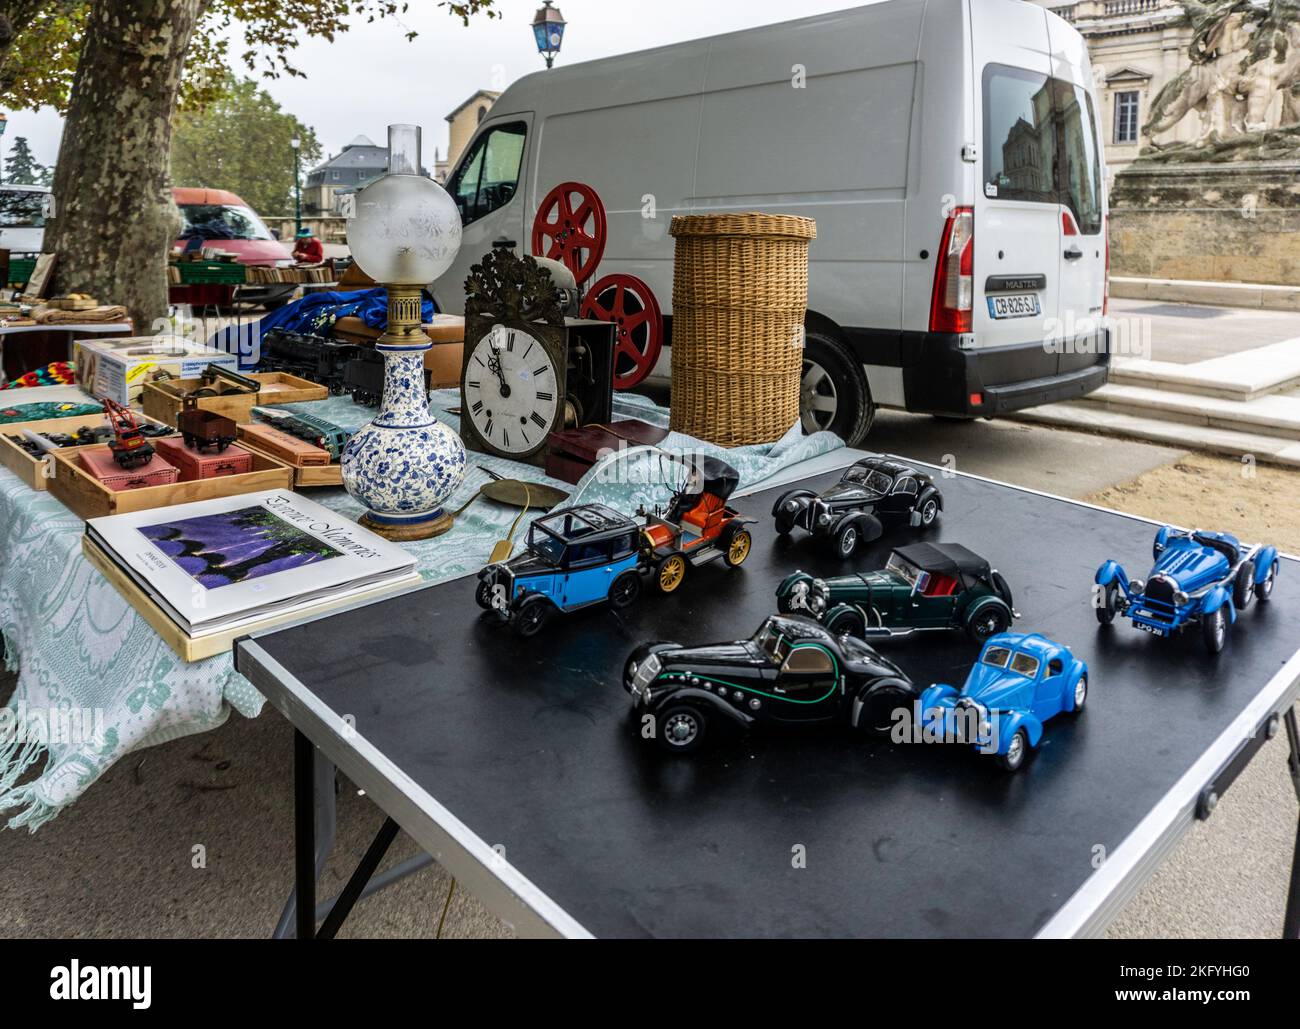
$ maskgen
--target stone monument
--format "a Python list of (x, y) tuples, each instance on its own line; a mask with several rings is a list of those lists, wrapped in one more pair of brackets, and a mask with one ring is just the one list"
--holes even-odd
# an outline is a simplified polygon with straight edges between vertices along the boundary
[[(1192, 31), (1188, 67), (1159, 90), (1142, 131), (1147, 143), (1137, 160), (1116, 175), (1110, 201), (1112, 267), (1115, 274), (1159, 278), (1256, 282), (1300, 285), (1300, 0), (1179, 0)], [(1198, 119), (1198, 130), (1190, 141), (1163, 144), (1157, 139), (1189, 115)]]

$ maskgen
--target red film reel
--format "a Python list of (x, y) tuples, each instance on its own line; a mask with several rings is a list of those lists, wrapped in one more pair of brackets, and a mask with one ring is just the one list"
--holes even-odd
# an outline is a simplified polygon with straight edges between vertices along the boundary
[(601, 277), (587, 292), (580, 308), (580, 317), (614, 322), (617, 326), (613, 381), (614, 389), (625, 390), (635, 387), (649, 375), (661, 353), (663, 338), (663, 319), (656, 298), (646, 283), (632, 275), (615, 273)]
[(593, 274), (603, 254), (607, 233), (606, 214), (602, 203), (592, 186), (576, 182), (564, 182), (552, 189), (541, 203), (533, 224), (531, 244), (533, 255), (561, 261), (571, 270), (579, 287)]

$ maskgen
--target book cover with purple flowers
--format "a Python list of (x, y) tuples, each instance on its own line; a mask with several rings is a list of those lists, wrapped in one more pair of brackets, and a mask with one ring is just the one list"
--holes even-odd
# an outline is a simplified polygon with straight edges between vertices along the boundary
[(93, 519), (87, 525), (87, 535), (192, 637), (290, 611), (308, 611), (312, 604), (370, 590), (389, 581), (399, 584), (417, 580), (414, 558), (402, 549), (327, 508), (285, 489)]

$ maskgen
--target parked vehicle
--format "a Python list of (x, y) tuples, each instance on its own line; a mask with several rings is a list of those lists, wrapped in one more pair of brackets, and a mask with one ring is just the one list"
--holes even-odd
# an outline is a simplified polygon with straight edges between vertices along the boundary
[(624, 684), (638, 713), (652, 715), (656, 721), (654, 737), (668, 751), (679, 753), (695, 752), (703, 743), (714, 723), (724, 722), (744, 731), (757, 724), (784, 725), (838, 720), (869, 734), (884, 735), (891, 730), (893, 711), (911, 706), (920, 692), (899, 668), (860, 639), (833, 636), (817, 623), (805, 617), (773, 615), (766, 619), (749, 640), (689, 647), (670, 642), (645, 643), (632, 652), (625, 666)]
[(1047, 721), (1061, 713), (1079, 714), (1084, 708), (1088, 690), (1087, 664), (1073, 656), (1069, 649), (1038, 634), (1001, 633), (988, 639), (960, 691), (947, 684), (935, 684), (923, 692), (920, 705), (925, 729), (944, 740), (971, 743), (985, 753), (994, 754), (1003, 768), (1014, 773), (1021, 767), (1031, 748), (1038, 746)]
[(1157, 531), (1153, 545), (1154, 565), (1146, 580), (1129, 579), (1120, 563), (1110, 559), (1095, 574), (1099, 590), (1096, 611), (1098, 622), (1108, 626), (1117, 615), (1127, 615), (1136, 628), (1164, 638), (1198, 625), (1209, 653), (1216, 654), (1223, 650), (1230, 627), (1256, 598), (1262, 603), (1270, 599), (1281, 564), (1275, 546), (1245, 545), (1230, 533), (1183, 529), (1166, 525)]
[(516, 81), (498, 98), (448, 177), (448, 190), (460, 207), (465, 230), (459, 258), (432, 288), (442, 311), (461, 312), (468, 269), (499, 239), (527, 241), (542, 200), (560, 182), (586, 182), (605, 202), (608, 232), (600, 272), (633, 274), (649, 284), (665, 316), (665, 344), (657, 374), (667, 376), (672, 332), (673, 214), (756, 210), (812, 216), (819, 226), (812, 245), (801, 409), (805, 429), (830, 429), (854, 446), (868, 434), (876, 404), (957, 417), (989, 416), (1090, 392), (1106, 381), (1110, 335), (1097, 321), (1106, 306), (1108, 251), (1097, 103), (1087, 48), (1079, 32), (1053, 12), (1019, 0), (890, 0), (872, 5), (539, 72)]
[(50, 216), (51, 192), (48, 186), (16, 184), (6, 184), (0, 187), (0, 249), (8, 250), (12, 256), (21, 254), (34, 255), (42, 252), (45, 220)]
[(685, 579), (687, 568), (721, 558), (728, 568), (738, 567), (748, 557), (752, 544), (751, 534), (743, 526), (755, 520), (742, 516), (726, 504), (739, 481), (739, 473), (723, 460), (700, 454), (688, 454), (675, 459), (686, 468), (686, 481), (675, 493), (665, 512), (639, 510), (638, 515), (646, 520), (643, 535), (645, 564), (658, 588), (665, 593), (673, 593)]
[(915, 527), (933, 525), (943, 507), (943, 499), (931, 476), (908, 465), (880, 456), (872, 456), (858, 461), (846, 469), (838, 483), (819, 494), (807, 489), (797, 488), (781, 494), (772, 508), (776, 531), (781, 535), (789, 535), (796, 527), (829, 540), (840, 557), (847, 558), (861, 545), (872, 542), (882, 536), (885, 522), (905, 522)]
[(1009, 628), (1017, 616), (1010, 588), (1000, 573), (990, 567), (988, 561), (958, 543), (918, 543), (894, 549), (883, 570), (820, 579), (799, 570), (785, 579), (777, 588), (778, 611), (805, 614), (823, 623), (832, 634), (877, 639), (909, 635), (917, 631), (962, 629), (978, 644)]
[[(182, 217), (182, 229), (176, 245), (184, 247), (199, 239), (204, 247), (212, 247), (236, 254), (237, 263), (252, 266), (287, 267), (294, 264), (290, 250), (278, 241), (248, 204), (232, 192), (217, 189), (174, 187), (171, 193)], [(240, 287), (240, 300), (273, 308), (281, 306), (290, 298), (297, 287), (295, 283), (257, 283)]]
[(639, 570), (640, 526), (632, 519), (602, 504), (586, 504), (555, 510), (530, 524), (525, 551), (504, 562), (492, 563), (479, 572), (475, 598), (481, 608), (494, 611), (521, 636), (535, 636), (553, 615), (607, 602), (617, 610), (631, 606), (640, 595), (642, 585)]

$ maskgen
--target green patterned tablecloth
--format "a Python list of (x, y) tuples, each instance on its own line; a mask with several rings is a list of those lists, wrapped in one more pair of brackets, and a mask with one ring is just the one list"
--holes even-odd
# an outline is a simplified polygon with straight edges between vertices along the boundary
[[(10, 668), (19, 671), (18, 687), (0, 719), (0, 811), (11, 812), (7, 825), (34, 830), (82, 795), (113, 763), (134, 750), (221, 726), (233, 709), (248, 718), (260, 714), (264, 699), (234, 668), (229, 653), (194, 663), (183, 663), (83, 557), (79, 546), (84, 524), (49, 494), (30, 491), (16, 476), (0, 468), (0, 619)], [(406, 545), (416, 555), (421, 575), (428, 581), (446, 580), (482, 567), (495, 541), (505, 535), (517, 512), (480, 500), (470, 507), (447, 535)], [(795, 426), (780, 443), (726, 450), (673, 433), (662, 447), (720, 454), (739, 469), (743, 486), (757, 482), (784, 467), (837, 448), (842, 441), (827, 432), (804, 438)], [(600, 500), (631, 513), (646, 492), (641, 475), (590, 477), (578, 486), (581, 500)], [(458, 507), (488, 479), (484, 466), (504, 475), (551, 482), (537, 468), (471, 453), (471, 471), (449, 507)], [(345, 397), (298, 406), (335, 423), (355, 428), (374, 415)], [(666, 427), (668, 413), (642, 397), (621, 395), (616, 400), (616, 417), (636, 417)], [(362, 510), (342, 489), (313, 490), (313, 498), (352, 518)], [(458, 430), (458, 419), (444, 410), (459, 402), (455, 391), (440, 391), (430, 399), (434, 415)], [(40, 765), (36, 778), (24, 773)]]

